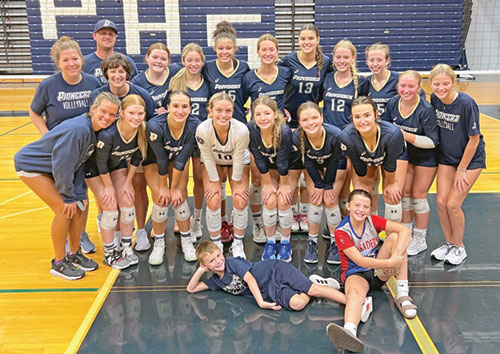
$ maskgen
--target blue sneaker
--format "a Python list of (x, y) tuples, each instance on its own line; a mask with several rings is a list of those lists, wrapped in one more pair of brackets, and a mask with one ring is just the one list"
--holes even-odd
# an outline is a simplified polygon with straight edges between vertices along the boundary
[(307, 249), (306, 249), (304, 257), (304, 262), (313, 264), (318, 263), (318, 248), (317, 243), (311, 240), (309, 240)]
[(331, 241), (330, 245), (327, 252), (328, 253), (327, 262), (329, 264), (340, 264), (340, 257), (339, 253), (338, 248), (335, 242)]
[(292, 260), (292, 248), (291, 244), (287, 241), (281, 241), (280, 244), (278, 252), (277, 259), (282, 261), (289, 262)]
[(96, 246), (90, 241), (89, 236), (87, 232), (84, 231), (81, 233), (80, 242), (81, 249), (84, 254), (93, 253), (96, 251)]
[(277, 246), (275, 242), (271, 242), (267, 241), (264, 247), (264, 251), (261, 258), (263, 260), (272, 259), (276, 259)]

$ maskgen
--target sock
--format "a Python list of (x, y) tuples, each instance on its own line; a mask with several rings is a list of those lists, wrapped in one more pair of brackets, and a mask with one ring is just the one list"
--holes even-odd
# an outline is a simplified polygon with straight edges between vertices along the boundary
[(408, 296), (409, 292), (408, 280), (397, 280), (397, 298), (404, 296)]
[(318, 239), (318, 234), (308, 234), (308, 240), (311, 241), (315, 242), (317, 245)]
[(332, 244), (335, 244), (335, 238), (334, 234), (330, 233), (331, 241)]
[(146, 232), (144, 228), (140, 228), (136, 230), (136, 234), (139, 232)]
[(267, 242), (275, 243), (276, 241), (276, 237), (274, 236), (267, 236)]
[(242, 235), (240, 235), (234, 234), (234, 241), (232, 242), (237, 241), (235, 242), (240, 242), (242, 243), (245, 236), (244, 234)]
[(357, 328), (355, 324), (351, 322), (346, 322), (344, 325), (344, 327), (345, 329), (350, 331), (356, 338), (357, 335)]
[(290, 242), (290, 235), (288, 236), (281, 235), (281, 242)]
[(215, 237), (210, 236), (210, 240), (216, 243), (221, 243), (221, 235), (219, 234)]
[(52, 261), (52, 262), (54, 265), (58, 265), (64, 261), (64, 258), (58, 261), (55, 260), (55, 257)]
[(222, 215), (221, 218), (221, 224), (223, 222), (227, 222), (227, 215)]
[(188, 230), (187, 232), (183, 232), (181, 231), (180, 233), (181, 239), (185, 239), (190, 237), (190, 233)]
[(130, 247), (132, 243), (132, 237), (122, 237), (121, 240), (121, 242), (123, 246), (127, 246)]
[(254, 226), (256, 224), (262, 224), (261, 215), (261, 211), (256, 211), (258, 212), (252, 212), (252, 217)]
[(420, 229), (415, 227), (413, 230), (415, 237), (422, 239), (426, 239), (426, 235), (427, 229)]
[(304, 203), (300, 202), (300, 214), (306, 214), (308, 213), (309, 203)]
[(163, 240), (164, 238), (164, 234), (160, 235), (157, 235), (152, 232), (152, 237), (153, 235), (154, 242)]
[(196, 221), (200, 221), (201, 219), (202, 213), (202, 209), (198, 209), (194, 208), (193, 217)]
[(111, 243), (104, 243), (104, 247), (105, 253), (109, 253), (115, 249), (117, 247), (114, 244), (113, 240)]

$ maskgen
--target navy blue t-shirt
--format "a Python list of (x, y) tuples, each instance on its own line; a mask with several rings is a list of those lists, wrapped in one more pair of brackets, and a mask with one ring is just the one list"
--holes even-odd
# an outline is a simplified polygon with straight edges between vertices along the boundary
[(202, 121), (206, 120), (208, 115), (207, 106), (210, 95), (210, 89), (208, 84), (203, 77), (201, 84), (196, 88), (187, 87), (188, 93), (191, 99), (191, 112), (190, 114)]
[(177, 64), (173, 64), (168, 66), (168, 73), (167, 77), (165, 81), (162, 85), (156, 85), (150, 82), (147, 77), (146, 72), (141, 73), (134, 77), (131, 81), (134, 84), (146, 89), (149, 93), (155, 105), (155, 108), (166, 107), (164, 100), (167, 94), (169, 87), (170, 81), (175, 75), (182, 67)]
[(275, 100), (280, 111), (283, 112), (285, 105), (285, 90), (290, 78), (291, 74), (290, 70), (286, 67), (282, 66), (278, 66), (278, 71), (272, 82), (268, 82), (261, 78), (257, 73), (257, 69), (246, 72), (244, 79), (244, 90), (247, 92), (251, 99), (252, 103), (258, 98), (262, 96), (268, 96)]
[(378, 90), (374, 88), (372, 80), (373, 80), (373, 75), (369, 75), (360, 87), (359, 93), (364, 96), (368, 96), (372, 98), (375, 103), (377, 107), (379, 117), (382, 117), (385, 112), (385, 107), (388, 101), (393, 97), (397, 95), (397, 85), (399, 77), (398, 73), (391, 70), (388, 78), (382, 88)]

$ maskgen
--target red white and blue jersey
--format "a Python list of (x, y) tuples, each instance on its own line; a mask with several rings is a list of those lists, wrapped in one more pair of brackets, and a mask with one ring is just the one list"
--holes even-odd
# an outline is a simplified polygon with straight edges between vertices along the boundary
[[(141, 87), (130, 82), (129, 83), (129, 92), (125, 95), (121, 97), (117, 97), (122, 101), (127, 95), (136, 94), (140, 96), (144, 101), (146, 105), (146, 120), (152, 118), (155, 114), (155, 108), (154, 103), (148, 91)], [(89, 101), (90, 101), (90, 106), (94, 102), (95, 98), (102, 92), (111, 92), (109, 84), (105, 85), (92, 91)]]
[(310, 67), (306, 67), (299, 58), (297, 52), (292, 52), (282, 58), (278, 64), (287, 67), (291, 70), (291, 77), (285, 93), (285, 107), (289, 112), (291, 116), (291, 120), (289, 124), (291, 128), (298, 128), (297, 108), (304, 102), (311, 101), (319, 104), (319, 91), (322, 85), (326, 73), (329, 68), (331, 69), (331, 60), (327, 56), (323, 55), (323, 65), (321, 71), (318, 76), (318, 68), (316, 63)]
[(378, 90), (374, 88), (373, 83), (373, 75), (369, 75), (360, 87), (360, 95), (368, 96), (372, 98), (375, 103), (377, 107), (379, 117), (383, 116), (385, 112), (385, 107), (388, 101), (392, 98), (397, 95), (397, 85), (399, 77), (398, 73), (393, 71), (389, 71), (389, 75), (384, 84), (383, 87)]
[(397, 159), (405, 150), (405, 144), (403, 135), (400, 129), (393, 124), (385, 121), (376, 122), (378, 126), (377, 139), (376, 145), (373, 150), (369, 149), (361, 136), (351, 123), (341, 133), (342, 149), (350, 159), (357, 175), (362, 177), (366, 175), (367, 171), (367, 166), (383, 166), (384, 170), (388, 172), (395, 172), (397, 164)]
[(191, 100), (191, 112), (190, 114), (202, 121), (206, 120), (208, 115), (207, 106), (210, 95), (210, 89), (209, 85), (203, 77), (202, 82), (198, 87), (194, 88), (187, 87), (187, 91), (190, 96)]
[[(436, 120), (434, 109), (428, 101), (422, 100), (418, 95), (418, 102), (415, 108), (409, 115), (405, 116), (401, 113), (400, 106), (401, 100), (398, 95), (389, 101), (386, 106), (386, 112), (384, 116), (384, 120), (392, 123), (406, 132), (427, 137), (431, 139), (437, 148), (439, 141), (439, 132)], [(437, 166), (437, 149), (424, 149), (416, 147), (410, 143), (406, 143), (409, 162), (418, 166), (432, 164), (432, 166)]]
[(361, 267), (348, 258), (344, 252), (344, 250), (354, 247), (360, 252), (363, 257), (367, 257), (376, 258), (378, 254), (379, 234), (380, 232), (385, 230), (386, 226), (387, 220), (382, 217), (374, 215), (370, 215), (364, 222), (363, 230), (361, 235), (357, 234), (352, 227), (350, 220), (350, 216), (345, 217), (336, 229), (334, 233), (336, 245), (338, 246), (341, 263), (341, 279), (343, 283), (347, 277), (353, 274), (370, 270), (367, 268)]
[(243, 76), (249, 71), (249, 67), (247, 63), (233, 58), (233, 64), (234, 70), (228, 77), (220, 71), (216, 60), (210, 61), (205, 64), (202, 70), (202, 74), (210, 87), (210, 96), (211, 96), (219, 92), (225, 92), (230, 95), (234, 102), (234, 109), (233, 118), (234, 118), (246, 124), (247, 120), (244, 105), (248, 99), (248, 96), (243, 88)]
[(81, 72), (82, 78), (78, 84), (69, 84), (62, 78), (62, 73), (58, 72), (42, 81), (37, 88), (36, 92), (31, 103), (30, 107), (33, 112), (42, 115), (45, 111), (45, 123), (49, 131), (64, 120), (88, 113), (89, 109), (89, 98), (92, 91), (100, 87), (99, 81), (94, 77), (86, 73)]
[[(340, 146), (341, 142), (341, 130), (335, 126), (324, 124), (323, 127), (324, 132), (322, 145), (318, 147), (314, 147), (306, 135), (305, 140), (305, 145), (304, 166), (313, 181), (316, 188), (323, 188), (326, 190), (333, 189), (333, 184), (335, 180), (339, 159), (341, 152)], [(293, 133), (297, 136), (294, 140), (298, 140), (298, 129)]]
[(168, 66), (168, 71), (167, 77), (165, 81), (162, 85), (156, 85), (152, 83), (148, 80), (146, 72), (141, 73), (134, 77), (131, 81), (134, 84), (146, 89), (149, 93), (155, 105), (155, 108), (166, 107), (164, 100), (167, 94), (169, 87), (170, 81), (175, 75), (182, 67), (177, 64), (173, 64)]
[(485, 144), (482, 136), (480, 132), (479, 109), (475, 101), (468, 95), (459, 91), (454, 101), (450, 104), (444, 105), (439, 98), (432, 94), (431, 99), (431, 103), (435, 110), (439, 129), (440, 149), (440, 164), (451, 165), (457, 166), (461, 160), (470, 136), (480, 135), (480, 141), (473, 158), (469, 166), (476, 168), (485, 167)]
[[(105, 85), (109, 82), (104, 76), (102, 72), (100, 67), (103, 60), (97, 56), (95, 52), (91, 52), (93, 53), (88, 54), (83, 57), (84, 63), (82, 70), (84, 72), (94, 76), (99, 80), (101, 86)], [(131, 77), (133, 78), (138, 73), (137, 68), (135, 63), (132, 58), (122, 53), (114, 52), (114, 54), (121, 54), (131, 64), (132, 68), (132, 72)]]
[(285, 90), (290, 78), (290, 69), (283, 66), (278, 66), (278, 71), (271, 83), (266, 81), (257, 74), (257, 68), (246, 73), (244, 79), (244, 89), (250, 97), (253, 103), (256, 99), (262, 96), (268, 96), (275, 100), (280, 111), (283, 112), (285, 107)]
[(168, 114), (166, 113), (154, 117), (147, 122), (147, 128), (146, 133), (149, 145), (152, 149), (156, 158), (158, 165), (158, 171), (161, 176), (168, 174), (169, 164), (173, 163), (174, 168), (180, 171), (183, 171), (187, 162), (196, 146), (195, 133), (200, 121), (196, 118), (190, 115), (187, 119), (183, 130), (181, 134), (178, 138), (174, 137), (171, 132), (168, 123)]
[(277, 169), (281, 177), (288, 175), (290, 157), (292, 153), (292, 133), (290, 128), (286, 124), (282, 124), (281, 128), (280, 145), (276, 150), (272, 145), (268, 146), (263, 142), (260, 129), (252, 119), (247, 125), (250, 135), (250, 140), (249, 149), (254, 157), (255, 163), (261, 174), (269, 173), (269, 169)]
[[(326, 76), (322, 86), (322, 98), (324, 102), (323, 115), (325, 123), (335, 126), (342, 129), (351, 122), (351, 105), (355, 95), (354, 80), (352, 80), (343, 86), (338, 84), (334, 73), (328, 73)], [(366, 80), (363, 76), (358, 76), (358, 93), (364, 82)]]

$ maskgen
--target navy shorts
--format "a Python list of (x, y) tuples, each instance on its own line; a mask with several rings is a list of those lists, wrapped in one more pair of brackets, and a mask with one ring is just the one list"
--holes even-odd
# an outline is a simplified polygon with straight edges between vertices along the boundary
[(377, 277), (374, 275), (374, 271), (375, 270), (371, 269), (367, 271), (350, 274), (349, 276), (353, 275), (357, 275), (363, 278), (368, 282), (370, 291), (371, 290), (380, 290), (382, 287), (386, 282), (381, 280)]
[(155, 156), (154, 152), (150, 146), (148, 145), (146, 157), (142, 162), (142, 166), (146, 166), (153, 163), (157, 163), (156, 154)]
[(290, 300), (294, 295), (302, 293), (308, 293), (313, 283), (301, 271), (291, 264), (283, 261), (278, 261), (274, 267), (268, 289), (269, 298), (287, 310), (292, 310), (290, 307)]
[(339, 158), (338, 163), (337, 169), (344, 170), (348, 169), (347, 168), (347, 157), (345, 153), (346, 152), (342, 152)]
[[(93, 162), (87, 161), (85, 165), (85, 178), (91, 178), (96, 177), (100, 175), (97, 165)], [(126, 160), (122, 160), (117, 167), (113, 169), (109, 169), (109, 173), (119, 169), (128, 168), (128, 165)]]
[(200, 157), (200, 151), (198, 147), (195, 147), (193, 150), (193, 151), (191, 155), (191, 157), (196, 158), (196, 157)]

